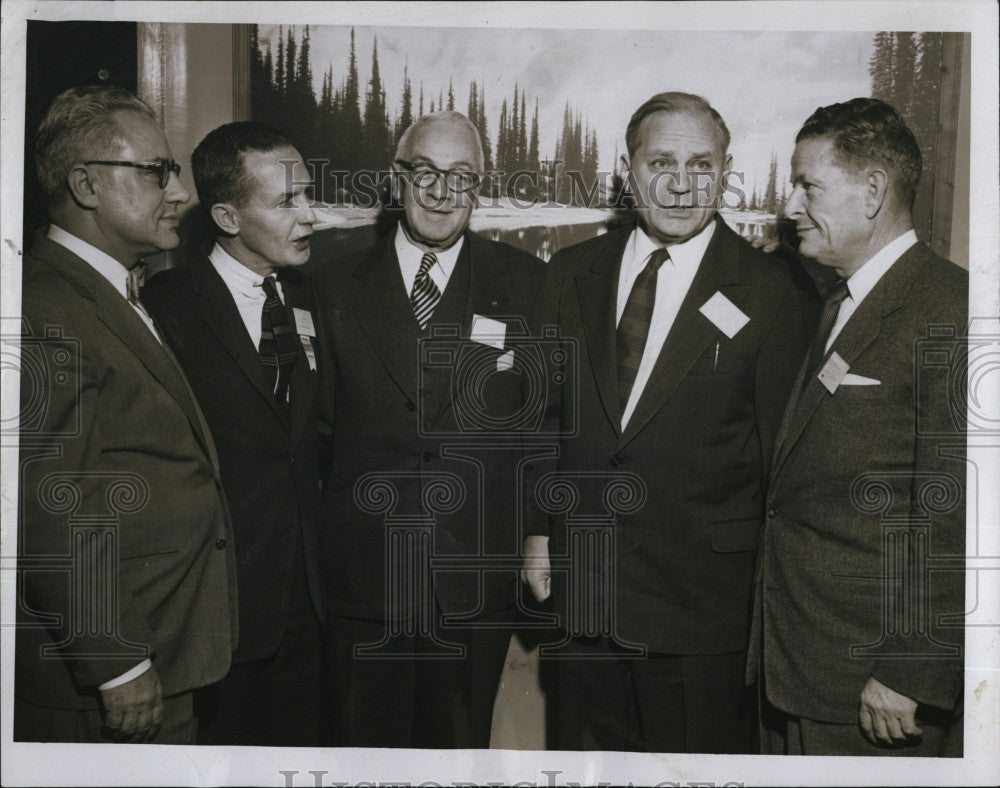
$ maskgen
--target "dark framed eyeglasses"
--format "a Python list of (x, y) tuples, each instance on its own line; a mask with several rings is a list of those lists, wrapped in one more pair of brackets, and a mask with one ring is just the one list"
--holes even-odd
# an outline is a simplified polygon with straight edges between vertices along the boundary
[(148, 171), (157, 174), (159, 188), (163, 189), (167, 187), (171, 172), (178, 177), (181, 171), (181, 166), (172, 159), (157, 159), (151, 162), (137, 162), (114, 160), (93, 160), (85, 161), (83, 165), (125, 166)]
[(461, 193), (466, 192), (478, 186), (481, 180), (481, 176), (473, 171), (463, 170), (442, 170), (428, 163), (420, 163), (416, 164), (403, 160), (396, 160), (394, 163), (408, 172), (414, 186), (423, 189), (442, 179), (452, 192)]

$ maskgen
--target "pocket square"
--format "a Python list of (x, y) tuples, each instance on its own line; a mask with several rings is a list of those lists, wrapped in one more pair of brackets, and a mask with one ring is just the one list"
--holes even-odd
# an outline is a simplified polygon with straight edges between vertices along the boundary
[(841, 385), (870, 386), (880, 385), (882, 381), (875, 379), (850, 373), (847, 373), (841, 382)]

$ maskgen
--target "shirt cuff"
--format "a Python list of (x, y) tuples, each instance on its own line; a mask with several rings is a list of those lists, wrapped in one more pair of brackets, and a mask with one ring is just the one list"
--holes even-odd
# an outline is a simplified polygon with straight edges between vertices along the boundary
[(152, 665), (151, 660), (147, 658), (125, 673), (104, 683), (97, 688), (102, 691), (114, 688), (124, 684), (136, 678), (146, 672)]

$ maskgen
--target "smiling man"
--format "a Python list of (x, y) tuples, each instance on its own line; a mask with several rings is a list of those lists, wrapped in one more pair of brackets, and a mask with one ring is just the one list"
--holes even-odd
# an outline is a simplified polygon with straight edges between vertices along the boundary
[[(805, 316), (810, 295), (799, 290), (785, 265), (756, 252), (717, 216), (729, 159), (729, 132), (721, 116), (701, 97), (675, 92), (655, 95), (634, 112), (626, 133), (627, 155), (622, 158), (638, 222), (559, 252), (552, 258), (541, 323), (558, 323), (565, 337), (579, 346), (578, 433), (564, 429), (556, 471), (571, 486), (585, 476), (573, 523), (563, 516), (535, 523), (525, 545), (525, 578), (539, 600), (551, 594), (568, 638), (557, 666), (556, 746), (561, 749), (731, 753), (751, 751), (754, 716), (741, 683), (754, 559), (762, 517), (767, 463), (780, 415), (810, 334)], [(581, 549), (586, 516), (613, 517), (613, 545), (600, 557)], [(636, 506), (619, 506), (599, 493), (615, 484), (637, 485)], [(551, 572), (550, 557), (570, 569)], [(564, 403), (562, 419), (571, 419), (574, 410)]]
[(23, 265), (22, 311), (26, 333), (22, 338), (18, 619), (15, 679), (15, 740), (194, 744), (193, 690), (220, 679), (228, 670), (237, 632), (232, 535), (212, 437), (179, 367), (138, 299), (142, 257), (178, 246), (178, 208), (189, 200), (166, 139), (150, 108), (134, 95), (118, 87), (82, 87), (62, 92), (49, 108), (35, 136), (39, 181), (48, 199), (50, 226), (37, 235)]
[(320, 605), (316, 536), (319, 479), (316, 386), (316, 350), (309, 289), (299, 268), (308, 261), (315, 214), (306, 193), (310, 178), (301, 157), (284, 135), (259, 123), (239, 122), (222, 126), (209, 133), (192, 154), (192, 168), (199, 198), (215, 224), (216, 236), (206, 255), (155, 276), (143, 291), (143, 298), (179, 360), (204, 411), (218, 448), (223, 486), (232, 514), (239, 585), (240, 640), (231, 671), (221, 682), (197, 694), (201, 743), (224, 745), (305, 746), (319, 743)]
[[(946, 616), (960, 617), (964, 609), (965, 464), (963, 339), (967, 320), (968, 273), (933, 253), (917, 239), (910, 214), (921, 171), (921, 153), (913, 135), (893, 108), (878, 99), (859, 98), (817, 109), (799, 131), (792, 159), (793, 190), (784, 212), (797, 225), (801, 253), (836, 271), (842, 280), (827, 295), (822, 318), (783, 421), (772, 468), (747, 679), (761, 681), (765, 694), (765, 750), (771, 754), (961, 756), (962, 628), (943, 626)], [(951, 571), (929, 571), (928, 558), (948, 556)], [(931, 363), (937, 374), (924, 375)]]
[(323, 556), (329, 612), (328, 627), (336, 686), (328, 708), (339, 717), (342, 744), (349, 746), (488, 748), (494, 700), (510, 637), (518, 551), (516, 471), (519, 455), (511, 441), (493, 440), (494, 426), (522, 409), (524, 372), (520, 353), (508, 344), (525, 330), (544, 270), (538, 259), (505, 244), (487, 241), (468, 229), (485, 163), (476, 126), (458, 112), (426, 114), (402, 134), (392, 169), (392, 189), (403, 214), (397, 227), (373, 248), (328, 262), (314, 277), (318, 315), (323, 424), (332, 438), (332, 470), (324, 490)]

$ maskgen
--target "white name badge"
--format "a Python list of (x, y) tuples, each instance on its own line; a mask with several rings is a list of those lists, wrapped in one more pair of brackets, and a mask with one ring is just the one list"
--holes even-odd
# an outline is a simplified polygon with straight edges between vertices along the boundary
[(846, 376), (849, 368), (847, 362), (834, 351), (818, 375), (818, 379), (831, 394), (835, 393), (837, 389), (841, 384)]
[(708, 301), (703, 304), (699, 311), (723, 332), (730, 340), (750, 321), (749, 317), (718, 290)]
[(471, 327), (470, 340), (502, 350), (504, 346), (507, 325), (504, 323), (474, 313)]
[(512, 369), (514, 364), (514, 350), (512, 349), (497, 358), (496, 370), (500, 372)]
[(300, 334), (300, 339), (311, 371), (315, 371), (317, 370), (315, 349), (312, 344), (310, 336), (304, 334)]
[(311, 313), (307, 310), (293, 307), (293, 314), (296, 327), (296, 331), (299, 335), (311, 337), (315, 337), (316, 333)]

